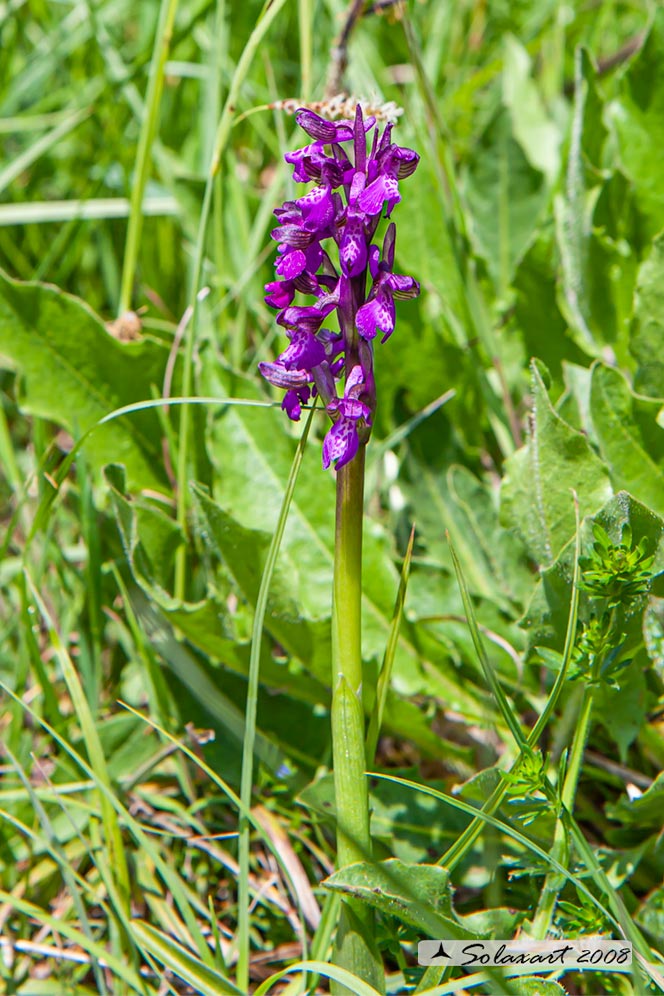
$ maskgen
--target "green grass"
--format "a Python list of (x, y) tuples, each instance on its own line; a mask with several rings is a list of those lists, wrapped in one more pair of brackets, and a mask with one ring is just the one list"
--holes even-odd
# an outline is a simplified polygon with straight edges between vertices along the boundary
[[(279, 101), (323, 99), (333, 46), (348, 13), (342, 0), (259, 3), (90, 0), (78, 4), (20, 0), (0, 8), (0, 732), (0, 987), (11, 996), (189, 993), (375, 991), (331, 963), (340, 893), (373, 908), (389, 993), (640, 993), (664, 991), (664, 862), (660, 840), (664, 769), (664, 306), (664, 189), (658, 157), (664, 138), (664, 19), (656, 5), (638, 1), (366, 4), (350, 34), (344, 87), (363, 101), (401, 106), (394, 139), (422, 156), (397, 208), (397, 269), (421, 281), (421, 297), (400, 307), (396, 333), (376, 354), (378, 410), (367, 454), (362, 641), (372, 820), (375, 865), (336, 872), (332, 789), (330, 637), (335, 483), (319, 466), (324, 412), (292, 427), (256, 368), (280, 350), (281, 334), (262, 295), (274, 261), (273, 208), (295, 194), (282, 154), (304, 143)], [(634, 943), (633, 974), (554, 973), (539, 982), (417, 969), (417, 940), (434, 934), (446, 916), (450, 936), (517, 934), (575, 936), (601, 930)], [(423, 883), (439, 884), (445, 867), (450, 874), (436, 904), (420, 901)], [(129, 310), (141, 319), (134, 339), (117, 319)]]

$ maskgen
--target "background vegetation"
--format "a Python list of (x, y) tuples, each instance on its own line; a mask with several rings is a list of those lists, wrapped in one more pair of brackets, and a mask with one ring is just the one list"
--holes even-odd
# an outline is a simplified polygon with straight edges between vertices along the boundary
[[(664, 747), (664, 421), (664, 172), (664, 15), (656, 3), (471, 0), (359, 3), (354, 23), (341, 0), (276, 0), (272, 3), (156, 0), (10, 0), (0, 4), (0, 588), (0, 666), (4, 752), (0, 790), (0, 965), (7, 994), (232, 993), (249, 931), (251, 987), (291, 964), (328, 961), (337, 889), (349, 890), (378, 906), (389, 990), (506, 992), (506, 981), (424, 979), (416, 966), (416, 939), (426, 936), (509, 936), (538, 924), (566, 936), (627, 928), (651, 970), (647, 976), (588, 973), (508, 985), (520, 993), (662, 992)], [(254, 621), (262, 575), (300, 435), (275, 407), (221, 404), (222, 399), (270, 400), (256, 363), (279, 350), (279, 333), (261, 295), (273, 261), (272, 210), (292, 189), (282, 153), (302, 142), (279, 100), (322, 100), (331, 72), (330, 51), (346, 24), (350, 27), (344, 88), (370, 103), (392, 100), (404, 109), (394, 136), (423, 156), (398, 208), (397, 268), (420, 279), (423, 294), (401, 310), (396, 333), (378, 353), (378, 414), (368, 454), (364, 580), (364, 639), (368, 711), (388, 640), (411, 523), (417, 535), (375, 768), (446, 793), (447, 802), (395, 781), (372, 780), (373, 829), (383, 858), (397, 858), (400, 877), (323, 880), (334, 869), (329, 781), (329, 663), (334, 481), (319, 468), (323, 418), (314, 417), (252, 658), (260, 664), (255, 743), (245, 717)], [(436, 862), (453, 847), (471, 818), (448, 799), (480, 807), (522, 750), (509, 717), (527, 734), (544, 709), (562, 665), (568, 676), (526, 775), (514, 776), (495, 820), (459, 854), (450, 880)], [(248, 925), (238, 904), (238, 797), (244, 747), (255, 757)], [(577, 822), (565, 828), (548, 787), (562, 786), (585, 706), (590, 737), (567, 803)], [(193, 394), (212, 400), (196, 406), (152, 406), (97, 424), (126, 404)], [(270, 984), (323, 993), (328, 982), (314, 970)], [(445, 533), (451, 538), (468, 591), (464, 603)], [(551, 882), (550, 848), (570, 877)]]

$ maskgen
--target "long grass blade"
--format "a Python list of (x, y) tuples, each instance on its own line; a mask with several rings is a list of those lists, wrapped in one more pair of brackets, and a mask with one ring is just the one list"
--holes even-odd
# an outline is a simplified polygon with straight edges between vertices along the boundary
[(151, 151), (157, 129), (166, 62), (168, 57), (178, 0), (162, 0), (150, 68), (143, 117), (137, 150), (134, 174), (131, 192), (131, 205), (124, 252), (118, 313), (122, 314), (130, 308), (133, 284), (143, 221), (143, 199), (149, 172)]
[[(97, 781), (110, 791), (111, 783), (105, 756), (94, 718), (77, 674), (76, 670), (45, 604), (26, 569), (24, 569), (26, 582), (48, 632), (81, 728), (89, 760)], [(111, 857), (111, 865), (124, 906), (129, 910), (130, 890), (129, 875), (125, 851), (116, 814), (105, 795), (101, 795), (101, 808), (107, 843)]]
[[(265, 4), (245, 46), (233, 76), (217, 129), (200, 215), (192, 276), (189, 306), (192, 313), (191, 324), (186, 336), (182, 377), (184, 395), (191, 395), (193, 383), (193, 366), (194, 350), (197, 334), (199, 311), (198, 293), (200, 288), (208, 224), (212, 206), (215, 178), (219, 170), (221, 159), (230, 134), (241, 86), (263, 39), (270, 27), (285, 5), (287, 0), (274, 0)], [(182, 411), (179, 429), (180, 441), (177, 466), (177, 519), (186, 537), (188, 495), (186, 486), (190, 424), (189, 410), (186, 405)], [(184, 595), (186, 568), (186, 546), (183, 542), (176, 552), (175, 597), (182, 599)]]
[(152, 954), (161, 964), (169, 969), (195, 989), (200, 996), (242, 996), (243, 991), (239, 989), (224, 975), (215, 969), (203, 964), (182, 946), (167, 935), (150, 924), (139, 919), (133, 919), (131, 923), (132, 933), (141, 946)]
[(504, 721), (511, 733), (519, 749), (525, 749), (527, 745), (520, 723), (505, 694), (486, 653), (478, 626), (473, 604), (466, 585), (461, 566), (448, 533), (447, 537), (452, 557), (454, 567), (474, 647), (483, 670), (488, 685), (497, 703)]
[[(251, 806), (253, 775), (253, 761), (256, 737), (256, 726), (260, 664), (260, 652), (269, 590), (283, 536), (315, 409), (312, 408), (298, 444), (283, 497), (278, 520), (269, 548), (257, 598), (254, 616), (250, 656), (242, 763), (241, 788), (241, 798), (244, 810), (248, 811)], [(239, 831), (239, 890), (237, 983), (242, 988), (248, 987), (249, 943), (250, 918), (249, 913), (249, 857), (250, 827), (246, 819), (241, 817)]]

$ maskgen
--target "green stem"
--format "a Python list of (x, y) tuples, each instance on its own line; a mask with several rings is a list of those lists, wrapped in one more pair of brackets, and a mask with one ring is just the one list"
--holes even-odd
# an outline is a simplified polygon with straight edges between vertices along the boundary
[(130, 212), (125, 247), (120, 294), (119, 315), (131, 308), (132, 291), (142, 227), (143, 216), (142, 209), (144, 192), (149, 172), (151, 151), (157, 129), (166, 61), (168, 57), (178, 0), (162, 0), (153, 53), (150, 67), (145, 107), (137, 151), (134, 177), (131, 194)]
[[(362, 703), (361, 600), (362, 538), (365, 446), (361, 445), (355, 458), (337, 472), (336, 524), (332, 624), (332, 667), (333, 671), (332, 736), (337, 826), (337, 867), (371, 860), (368, 788), (366, 774), (364, 715)], [(373, 911), (359, 901), (348, 898), (341, 902), (334, 962), (383, 991), (384, 981), (382, 965), (375, 946), (375, 928)], [(341, 995), (350, 991), (336, 983), (332, 991)]]
[(358, 702), (362, 718), (361, 602), (362, 538), (365, 447), (361, 446), (356, 458), (337, 472), (335, 553), (333, 593), (332, 632), (333, 693), (332, 714), (332, 733), (337, 819), (337, 863), (339, 867), (359, 861), (370, 860), (371, 847), (364, 739), (354, 740), (352, 727), (357, 725), (353, 703)]
[[(572, 813), (586, 744), (590, 728), (595, 686), (592, 682), (585, 687), (579, 718), (576, 727), (567, 769), (561, 795), (562, 810)], [(550, 927), (559, 893), (566, 879), (558, 873), (551, 871), (547, 874), (531, 929), (532, 936), (536, 939), (544, 939)], [(562, 818), (558, 818), (551, 854), (562, 866), (567, 867), (569, 856), (569, 842), (567, 829)]]

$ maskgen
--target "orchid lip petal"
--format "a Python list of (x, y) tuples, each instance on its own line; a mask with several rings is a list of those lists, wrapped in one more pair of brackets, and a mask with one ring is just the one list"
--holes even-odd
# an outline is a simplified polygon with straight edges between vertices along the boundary
[(301, 404), (305, 404), (308, 402), (311, 392), (308, 386), (303, 388), (288, 390), (282, 402), (281, 406), (291, 421), (299, 421), (301, 414)]
[(306, 269), (306, 256), (301, 250), (297, 249), (286, 250), (275, 266), (276, 273), (286, 280), (291, 280), (300, 275)]
[(335, 461), (337, 471), (352, 460), (356, 454), (359, 447), (359, 438), (354, 420), (342, 418), (332, 425), (325, 438), (323, 445), (323, 469), (328, 469), (331, 463)]

